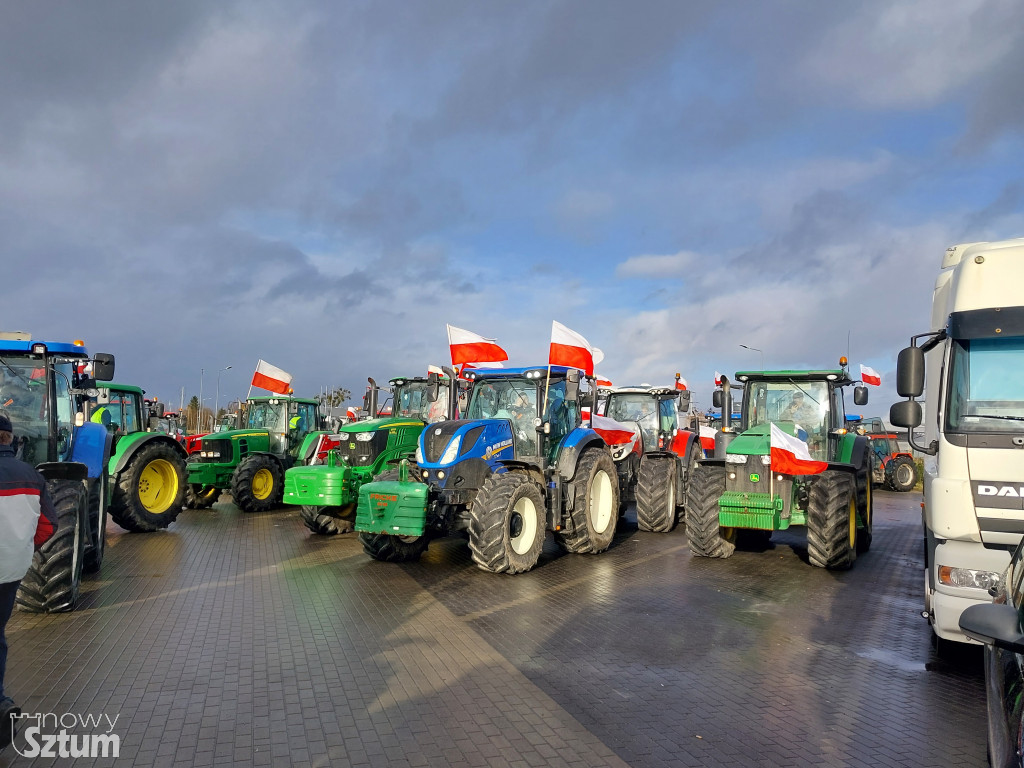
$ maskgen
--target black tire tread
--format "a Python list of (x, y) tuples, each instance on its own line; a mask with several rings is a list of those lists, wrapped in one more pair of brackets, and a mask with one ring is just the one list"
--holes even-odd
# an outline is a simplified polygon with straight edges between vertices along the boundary
[(88, 510), (88, 493), (83, 482), (68, 480), (48, 480), (47, 490), (57, 515), (57, 529), (53, 536), (34, 553), (31, 565), (22, 581), (15, 600), (22, 610), (35, 613), (52, 613), (72, 610), (79, 594), (81, 573), (84, 562), (84, 527)]
[(674, 527), (676, 520), (676, 512), (675, 493), (677, 481), (677, 460), (673, 457), (646, 457), (641, 461), (636, 488), (636, 514), (639, 531), (668, 532)]
[(726, 474), (725, 467), (698, 465), (688, 483), (686, 523), (689, 546), (692, 553), (697, 556), (713, 558), (726, 558), (732, 555), (735, 550), (735, 544), (722, 538), (719, 522), (719, 501), (726, 488)]
[[(151, 532), (164, 529), (170, 526), (181, 512), (186, 486), (186, 462), (177, 451), (168, 444), (156, 442), (140, 446), (135, 454), (114, 479), (109, 510), (110, 517), (121, 527), (130, 532)], [(175, 497), (163, 513), (155, 514), (146, 510), (141, 501), (138, 491), (139, 479), (146, 466), (156, 460), (165, 460), (175, 468), (177, 479), (177, 488)]]
[[(906, 456), (896, 456), (887, 467), (886, 477), (886, 482), (889, 488), (896, 492), (908, 492), (913, 490), (917, 482), (917, 469), (912, 459)], [(897, 479), (899, 471), (903, 466), (909, 466), (911, 471), (911, 479), (909, 483), (905, 484), (899, 483)]]
[[(537, 562), (543, 548), (546, 521), (544, 500), (537, 486), (528, 476), (514, 473), (491, 474), (483, 483), (472, 505), (469, 532), (469, 542), (472, 558), (479, 568), (494, 573), (520, 573), (532, 569)], [(525, 495), (530, 497), (538, 512), (538, 530), (537, 539), (528, 552), (521, 555), (515, 552), (506, 534), (508, 516), (516, 501)]]
[[(253, 454), (242, 459), (232, 476), (231, 492), (235, 505), (244, 512), (249, 513), (265, 512), (280, 506), (283, 498), (283, 471), (279, 463), (273, 458), (265, 454)], [(252, 482), (256, 474), (263, 469), (269, 470), (273, 476), (274, 487), (266, 499), (257, 499), (252, 492)]]
[[(571, 553), (589, 553), (596, 554), (608, 549), (613, 539), (618, 518), (616, 513), (618, 509), (618, 485), (616, 469), (612, 458), (605, 450), (589, 449), (584, 451), (577, 466), (573, 482), (575, 504), (569, 512), (571, 523), (571, 530), (556, 533), (556, 540), (562, 548)], [(591, 479), (598, 469), (605, 471), (611, 481), (613, 496), (613, 518), (607, 530), (598, 534), (591, 531), (589, 495)]]
[(844, 570), (851, 567), (856, 558), (858, 548), (849, 546), (849, 503), (851, 496), (856, 493), (855, 480), (851, 473), (835, 470), (827, 470), (814, 479), (809, 492), (807, 518), (808, 559), (812, 565), (833, 570)]
[(303, 505), (300, 509), (300, 514), (306, 527), (313, 533), (318, 535), (331, 536), (351, 532), (354, 528), (354, 518), (351, 513), (355, 505), (350, 504), (343, 506), (319, 506)]

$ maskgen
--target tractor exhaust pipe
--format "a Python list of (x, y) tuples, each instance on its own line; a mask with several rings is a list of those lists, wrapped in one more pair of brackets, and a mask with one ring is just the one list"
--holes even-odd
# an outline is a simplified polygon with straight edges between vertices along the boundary
[(373, 378), (368, 377), (369, 386), (365, 400), (365, 406), (370, 418), (378, 418), (378, 387)]

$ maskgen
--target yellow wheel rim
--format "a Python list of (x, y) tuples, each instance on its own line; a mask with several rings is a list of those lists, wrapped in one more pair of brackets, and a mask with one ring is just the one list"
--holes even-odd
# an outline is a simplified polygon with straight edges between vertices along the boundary
[(272, 493), (274, 485), (274, 480), (272, 472), (266, 468), (262, 468), (255, 473), (252, 480), (252, 493), (255, 498), (259, 500), (267, 499)]
[(849, 539), (848, 543), (851, 548), (856, 545), (857, 525), (857, 507), (855, 495), (850, 501), (849, 506)]
[(865, 510), (863, 518), (863, 526), (865, 531), (869, 531), (871, 527), (872, 515), (872, 491), (871, 482), (869, 476), (866, 488), (866, 501)]
[(150, 462), (145, 466), (140, 474), (138, 489), (139, 500), (146, 511), (152, 514), (161, 514), (167, 511), (171, 506), (178, 494), (178, 476), (173, 465), (169, 461), (162, 459), (157, 459)]
[(720, 537), (725, 541), (734, 545), (737, 537), (738, 529), (734, 527), (720, 527)]

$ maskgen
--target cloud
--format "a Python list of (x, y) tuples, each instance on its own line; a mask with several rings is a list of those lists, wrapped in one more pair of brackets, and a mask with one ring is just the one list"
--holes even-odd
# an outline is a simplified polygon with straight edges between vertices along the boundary
[(617, 266), (615, 273), (617, 278), (668, 278), (685, 276), (693, 267), (699, 263), (700, 256), (694, 252), (681, 252), (675, 254), (667, 255), (643, 255), (631, 257)]

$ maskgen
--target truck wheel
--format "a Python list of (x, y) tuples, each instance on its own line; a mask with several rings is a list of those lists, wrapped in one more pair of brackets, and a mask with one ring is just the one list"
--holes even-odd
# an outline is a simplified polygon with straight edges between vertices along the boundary
[(575, 553), (600, 553), (609, 547), (614, 537), (618, 504), (618, 485), (614, 462), (604, 450), (590, 449), (584, 452), (577, 466), (573, 487), (574, 504), (570, 512), (571, 530), (556, 534), (556, 541), (567, 551)]
[(251, 513), (267, 511), (280, 505), (283, 497), (283, 473), (280, 466), (276, 460), (264, 454), (255, 454), (244, 458), (233, 474), (231, 491), (235, 504), (244, 512)]
[(23, 610), (36, 613), (50, 613), (73, 610), (79, 595), (84, 559), (88, 509), (88, 495), (83, 482), (67, 480), (49, 480), (47, 490), (57, 514), (57, 529), (53, 536), (34, 553), (31, 565), (21, 583), (16, 600)]
[(415, 536), (401, 536), (361, 532), (359, 537), (364, 549), (369, 556), (376, 560), (386, 562), (408, 562), (417, 560), (428, 547), (427, 535)]
[(906, 492), (912, 491), (917, 482), (917, 476), (916, 467), (912, 459), (906, 456), (898, 456), (892, 460), (887, 468), (887, 481), (889, 486), (893, 491)]
[(105, 487), (108, 482), (106, 475), (99, 478), (90, 478), (88, 482), (88, 514), (90, 535), (92, 540), (86, 543), (83, 567), (84, 573), (93, 573), (99, 570), (105, 551), (107, 513)]
[(307, 528), (314, 533), (320, 535), (334, 535), (351, 532), (354, 528), (354, 519), (355, 503), (341, 506), (316, 506), (302, 505), (300, 512), (301, 516)]
[(184, 500), (186, 509), (204, 509), (208, 508), (214, 504), (221, 494), (221, 490), (211, 485), (204, 486), (199, 484), (188, 484), (186, 487)]
[(702, 557), (727, 558), (734, 553), (737, 532), (735, 528), (721, 528), (719, 520), (719, 500), (726, 490), (726, 475), (724, 467), (699, 465), (688, 483), (687, 507), (686, 518), (688, 542), (692, 553)]
[(856, 484), (856, 491), (858, 507), (858, 514), (861, 525), (857, 534), (856, 550), (858, 554), (866, 553), (870, 548), (873, 536), (872, 528), (873, 522), (873, 502), (872, 479), (869, 468), (864, 468), (857, 473)]
[(546, 517), (544, 500), (536, 484), (527, 476), (513, 473), (493, 474), (484, 481), (470, 510), (469, 544), (473, 560), (481, 569), (495, 573), (518, 573), (528, 571), (535, 566), (542, 551), (546, 533)]
[(673, 457), (662, 458), (646, 457), (641, 462), (636, 491), (636, 510), (638, 527), (640, 531), (668, 532), (675, 526), (676, 518), (677, 459)]
[(110, 515), (117, 524), (126, 530), (134, 532), (150, 532), (167, 528), (180, 513), (185, 489), (185, 462), (174, 448), (165, 443), (151, 442), (140, 447), (114, 480), (110, 511)]
[(809, 491), (807, 521), (808, 556), (812, 565), (837, 570), (849, 569), (857, 557), (857, 501), (854, 478), (846, 472), (831, 470), (824, 472), (815, 479)]

